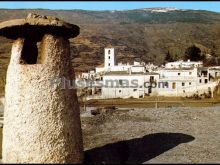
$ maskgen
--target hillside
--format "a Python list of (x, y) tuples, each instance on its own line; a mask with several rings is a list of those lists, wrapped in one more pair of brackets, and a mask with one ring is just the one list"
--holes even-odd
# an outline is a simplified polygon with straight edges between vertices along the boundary
[[(51, 15), (80, 26), (81, 30), (79, 37), (71, 40), (71, 50), (74, 56), (73, 62), (76, 72), (85, 71), (92, 69), (103, 62), (103, 48), (110, 44), (116, 48), (117, 60), (124, 62), (136, 60), (143, 60), (147, 62), (153, 62), (156, 64), (163, 64), (165, 55), (168, 51), (173, 55), (180, 57), (183, 56), (186, 48), (193, 44), (197, 44), (203, 50), (201, 51), (209, 53), (212, 51), (216, 53), (216, 55), (220, 56), (220, 13), (198, 10), (184, 10), (161, 8), (155, 8), (153, 9), (144, 9), (117, 11), (96, 11), (74, 10), (44, 10), (40, 9), (32, 10), (16, 10), (0, 9), (0, 22), (11, 19), (22, 18), (26, 17), (27, 13), (32, 12), (45, 15)], [(5, 74), (10, 54), (11, 42), (1, 37), (0, 38), (0, 66), (1, 70), (0, 75), (0, 86), (3, 90)]]

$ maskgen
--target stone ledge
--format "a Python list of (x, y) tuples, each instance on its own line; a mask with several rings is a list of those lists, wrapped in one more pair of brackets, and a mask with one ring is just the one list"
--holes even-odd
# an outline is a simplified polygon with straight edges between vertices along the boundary
[(44, 34), (49, 34), (66, 37), (67, 38), (73, 38), (80, 34), (79, 33), (80, 30), (78, 26), (73, 24), (68, 23), (55, 17), (38, 15), (37, 14), (29, 13), (27, 17), (24, 19), (16, 19), (7, 21), (0, 23), (0, 35), (10, 39), (25, 38), (29, 38), (34, 39), (38, 41), (42, 38)]

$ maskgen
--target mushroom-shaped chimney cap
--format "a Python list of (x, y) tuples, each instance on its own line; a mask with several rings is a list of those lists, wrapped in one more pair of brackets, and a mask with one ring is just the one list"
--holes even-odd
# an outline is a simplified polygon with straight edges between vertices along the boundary
[(7, 21), (0, 23), (0, 36), (3, 36), (10, 39), (25, 38), (30, 38), (31, 40), (40, 41), (42, 38), (44, 34), (50, 34), (58, 36), (62, 36), (68, 39), (69, 38), (73, 38), (79, 35), (80, 28), (76, 25), (71, 24), (58, 19), (58, 18), (50, 16), (44, 16), (32, 13), (29, 13), (27, 17), (24, 19), (16, 19)]

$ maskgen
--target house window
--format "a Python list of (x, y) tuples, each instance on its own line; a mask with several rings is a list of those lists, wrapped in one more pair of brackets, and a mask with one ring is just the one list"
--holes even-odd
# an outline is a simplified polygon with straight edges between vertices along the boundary
[(208, 73), (208, 71), (202, 71), (203, 76), (206, 77), (207, 77)]
[(185, 86), (185, 84), (186, 83), (182, 82), (182, 86)]
[(110, 50), (108, 50), (108, 54), (110, 54)]
[(133, 91), (137, 91), (137, 89), (133, 89)]
[(205, 79), (205, 83), (208, 83), (208, 79)]
[(150, 82), (153, 82), (154, 80), (154, 76), (150, 76)]
[(189, 82), (189, 85), (191, 85), (191, 82)]
[(119, 93), (121, 93), (121, 90), (119, 90)]
[(199, 82), (202, 83), (202, 80), (200, 78)]
[(176, 83), (174, 81), (172, 84), (172, 89), (175, 89), (176, 87)]
[(189, 75), (192, 75), (192, 72), (189, 72)]
[(177, 74), (180, 75), (180, 73)]
[(166, 81), (165, 85), (168, 89), (169, 87), (169, 83), (167, 82)]

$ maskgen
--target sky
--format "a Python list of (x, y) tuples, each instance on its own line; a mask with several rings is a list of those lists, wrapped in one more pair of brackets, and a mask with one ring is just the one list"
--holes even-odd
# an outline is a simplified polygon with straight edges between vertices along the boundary
[(70, 10), (74, 9), (93, 10), (121, 10), (138, 9), (142, 8), (163, 7), (175, 7), (179, 9), (186, 9), (203, 10), (207, 10), (211, 11), (220, 12), (220, 2), (214, 1), (211, 2), (205, 1), (198, 2), (194, 1), (189, 2), (185, 1), (178, 2), (176, 1), (156, 1), (158, 2), (152, 1), (100, 1), (68, 1), (36, 1), (32, 1), (28, 2), (22, 1), (1, 1), (0, 4), (0, 8), (15, 9), (22, 9), (29, 8), (34, 9), (38, 8), (47, 9), (65, 9)]

